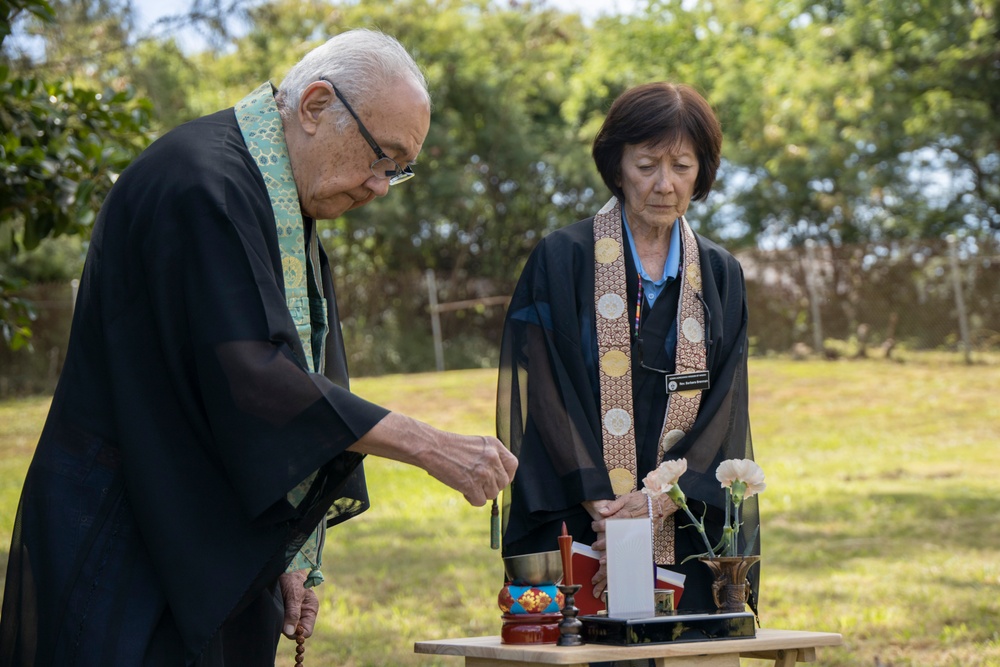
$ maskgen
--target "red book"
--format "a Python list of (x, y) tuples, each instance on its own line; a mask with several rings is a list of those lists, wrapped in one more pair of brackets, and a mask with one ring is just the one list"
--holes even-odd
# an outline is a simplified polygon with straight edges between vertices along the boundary
[[(580, 584), (581, 588), (574, 597), (575, 606), (579, 609), (579, 615), (591, 615), (606, 609), (604, 602), (594, 597), (593, 592), (592, 578), (596, 575), (600, 565), (598, 554), (591, 547), (574, 541), (572, 545), (572, 566), (574, 583)], [(655, 587), (659, 589), (669, 589), (674, 591), (674, 600), (675, 608), (679, 604), (684, 588), (685, 575), (670, 570), (662, 567), (657, 567)]]
[(685, 575), (663, 567), (656, 566), (655, 588), (660, 589), (673, 590), (674, 609), (677, 608), (684, 590)]

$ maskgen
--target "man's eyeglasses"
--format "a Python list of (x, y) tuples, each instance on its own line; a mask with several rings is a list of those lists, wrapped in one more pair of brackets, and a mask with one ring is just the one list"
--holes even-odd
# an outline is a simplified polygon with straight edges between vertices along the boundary
[(362, 122), (358, 115), (344, 97), (333, 82), (323, 76), (319, 78), (331, 85), (336, 96), (355, 120), (360, 133), (376, 155), (376, 160), (371, 163), (370, 167), (373, 175), (379, 178), (388, 178), (390, 185), (394, 185), (410, 179), (415, 175), (409, 165), (402, 167), (385, 153), (371, 135)]

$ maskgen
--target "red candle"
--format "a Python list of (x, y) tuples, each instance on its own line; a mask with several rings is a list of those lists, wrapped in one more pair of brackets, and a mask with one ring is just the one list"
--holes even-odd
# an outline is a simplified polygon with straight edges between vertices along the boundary
[(572, 536), (568, 534), (567, 528), (565, 522), (562, 523), (562, 533), (558, 538), (559, 547), (563, 568), (563, 585), (573, 585), (572, 564)]

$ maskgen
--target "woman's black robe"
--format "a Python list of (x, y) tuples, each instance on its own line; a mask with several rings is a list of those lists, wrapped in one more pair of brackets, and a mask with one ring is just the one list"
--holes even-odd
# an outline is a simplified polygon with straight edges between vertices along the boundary
[[(614, 498), (603, 457), (594, 297), (595, 288), (593, 222), (592, 217), (546, 236), (532, 253), (524, 269), (508, 310), (501, 351), (497, 415), (498, 436), (519, 459), (519, 467), (505, 505), (503, 547), (505, 556), (555, 549), (563, 521), (577, 541), (590, 545), (596, 538), (582, 501)], [(714, 472), (722, 459), (753, 458), (747, 402), (747, 314), (745, 286), (740, 265), (726, 250), (698, 235), (706, 317), (707, 363), (712, 387), (704, 393), (696, 423), (665, 455), (666, 459), (688, 458), (688, 471), (679, 482), (697, 516), (704, 512), (713, 545), (721, 538), (725, 496)], [(673, 372), (679, 281), (669, 282), (650, 309), (644, 298), (640, 332), (632, 347), (633, 404), (639, 481), (658, 464), (657, 453), (667, 400), (664, 375), (641, 367), (639, 358), (648, 367)], [(676, 513), (676, 570), (687, 575), (680, 607), (688, 609), (713, 609), (708, 568), (695, 560), (680, 565), (687, 556), (707, 550), (699, 537), (682, 513)], [(630, 252), (625, 252), (630, 323), (634, 322), (638, 275)], [(744, 502), (744, 534), (753, 534), (758, 524), (756, 497)]]
[[(275, 582), (309, 534), (326, 516), (330, 525), (354, 516), (369, 506), (360, 455), (345, 450), (388, 413), (351, 394), (329, 266), (321, 253), (319, 268), (330, 311), (324, 375), (309, 373), (284, 294), (283, 276), (273, 214), (264, 181), (245, 145), (232, 108), (181, 126), (153, 143), (118, 179), (96, 223), (78, 297), (66, 362), (22, 493), (11, 546), (0, 631), (0, 667), (185, 665), (255, 667), (273, 664), (283, 611)], [(307, 497), (295, 508), (286, 499), (287, 492), (316, 470), (320, 472)]]

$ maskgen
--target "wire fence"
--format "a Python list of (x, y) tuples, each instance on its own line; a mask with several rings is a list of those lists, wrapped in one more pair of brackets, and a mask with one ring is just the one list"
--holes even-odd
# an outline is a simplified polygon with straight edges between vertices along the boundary
[(754, 251), (738, 254), (746, 277), (751, 318), (750, 335), (755, 354), (779, 352), (866, 356), (877, 350), (886, 357), (905, 349), (954, 351), (966, 362), (972, 362), (975, 352), (1000, 350), (1000, 248), (967, 242), (936, 240), (837, 246), (808, 245), (803, 249), (764, 252)]
[[(1000, 244), (937, 240), (812, 247), (770, 251), (752, 250), (736, 254), (744, 270), (749, 300), (751, 353), (755, 355), (784, 354), (833, 358), (865, 356), (899, 356), (908, 351), (938, 350), (952, 354), (956, 363), (969, 363), (1000, 350)], [(438, 275), (435, 282), (443, 303), (431, 305), (424, 276), (399, 279), (399, 292), (380, 318), (352, 318), (351, 303), (364, 301), (338, 286), (344, 320), (344, 331), (353, 376), (496, 365), (503, 305), (460, 312), (443, 307), (447, 301), (475, 300), (490, 292), (490, 286), (479, 281), (473, 290), (469, 281)], [(34, 303), (32, 349), (14, 352), (0, 345), (0, 397), (53, 391), (64, 361), (72, 317), (74, 288), (67, 284), (32, 285), (21, 294)]]

